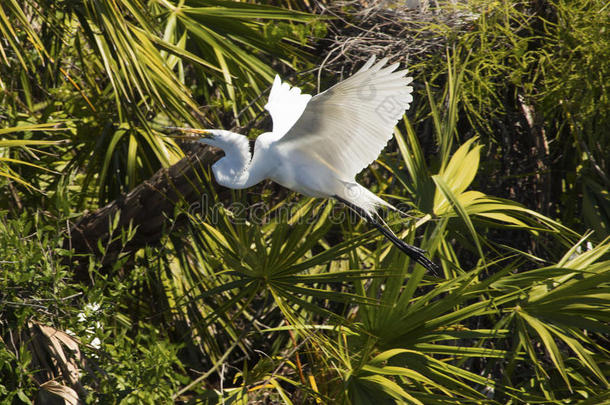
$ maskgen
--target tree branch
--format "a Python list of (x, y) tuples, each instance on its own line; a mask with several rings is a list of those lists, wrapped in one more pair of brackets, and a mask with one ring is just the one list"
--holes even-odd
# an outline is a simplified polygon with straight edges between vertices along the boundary
[[(200, 200), (203, 190), (201, 180), (207, 167), (219, 158), (221, 152), (216, 149), (200, 146), (195, 152), (190, 154), (171, 167), (161, 169), (148, 180), (142, 183), (125, 195), (91, 213), (86, 214), (70, 227), (69, 237), (64, 241), (64, 248), (73, 250), (75, 254), (72, 258), (75, 272), (75, 278), (84, 281), (89, 280), (88, 267), (89, 255), (93, 255), (102, 261), (103, 269), (109, 270), (122, 252), (133, 252), (147, 245), (153, 245), (159, 242), (167, 225), (167, 218), (173, 218), (177, 206), (188, 206)], [(120, 238), (115, 238), (122, 228), (127, 228), (130, 224), (137, 229), (133, 238), (123, 247)], [(118, 223), (114, 235), (110, 233), (112, 222), (119, 215)], [(107, 247), (103, 254), (98, 247), (98, 242)]]

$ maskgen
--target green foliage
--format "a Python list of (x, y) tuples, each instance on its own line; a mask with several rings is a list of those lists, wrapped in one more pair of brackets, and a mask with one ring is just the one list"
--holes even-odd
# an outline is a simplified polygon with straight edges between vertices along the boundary
[[(251, 118), (262, 104), (248, 104), (271, 84), (275, 71), (267, 61), (271, 59), (283, 61), (277, 67), (299, 68), (306, 65), (307, 54), (298, 47), (309, 33), (324, 33), (323, 24), (307, 13), (269, 6), (228, 1), (151, 2), (146, 4), (135, 1), (93, 1), (59, 2), (42, 0), (20, 4), (11, 0), (0, 5), (0, 29), (8, 40), (0, 46), (0, 116), (4, 125), (53, 125), (61, 122), (66, 129), (61, 136), (70, 142), (63, 150), (61, 169), (66, 176), (79, 176), (78, 186), (86, 193), (97, 195), (101, 203), (111, 200), (148, 178), (159, 168), (173, 164), (183, 156), (173, 140), (162, 136), (156, 129), (171, 122), (196, 126), (221, 126), (230, 118), (238, 125), (242, 116)], [(227, 105), (228, 111), (199, 111), (199, 105), (220, 105)], [(20, 183), (20, 177), (0, 167), (5, 176)], [(44, 166), (52, 165), (56, 159), (49, 159)], [(79, 205), (92, 201), (82, 198)], [(235, 92), (235, 85), (244, 91)]]
[(57, 248), (58, 242), (53, 224), (43, 225), (44, 220), (40, 215), (30, 218), (26, 215), (11, 220), (7, 219), (6, 213), (0, 213), (0, 267), (1, 271), (0, 294), (0, 379), (0, 395), (11, 403), (30, 403), (29, 399), (36, 397), (37, 390), (31, 379), (37, 365), (32, 362), (33, 353), (23, 341), (24, 332), (30, 320), (35, 319), (53, 323), (73, 319), (75, 314), (72, 305), (76, 296), (80, 295), (77, 288), (69, 282), (67, 267), (60, 262), (68, 253)]
[(138, 268), (127, 279), (99, 280), (94, 287), (86, 288), (70, 280), (69, 269), (62, 260), (70, 257), (69, 252), (56, 248), (62, 244), (62, 238), (56, 232), (58, 225), (42, 225), (43, 219), (38, 216), (32, 219), (25, 217), (9, 220), (4, 214), (0, 220), (0, 249), (2, 269), (0, 287), (0, 336), (3, 343), (0, 347), (0, 391), (4, 400), (14, 403), (29, 403), (29, 398), (37, 397), (36, 378), (37, 367), (32, 362), (32, 356), (40, 357), (40, 352), (31, 353), (32, 335), (27, 334), (29, 321), (47, 324), (76, 336), (82, 344), (81, 349), (87, 359), (88, 371), (81, 381), (91, 392), (89, 399), (106, 403), (157, 403), (168, 398), (186, 381), (183, 369), (177, 355), (179, 346), (169, 342), (168, 337), (146, 322), (134, 323), (125, 315), (129, 310), (130, 298), (124, 294), (137, 288), (146, 270)]
[[(505, 155), (517, 160), (520, 156), (512, 153), (515, 148), (523, 152), (530, 148), (528, 167), (523, 173), (507, 173), (512, 177), (532, 176), (531, 172), (536, 170), (539, 184), (527, 184), (534, 192), (523, 188), (521, 201), (535, 200), (552, 219), (561, 219), (564, 225), (583, 231), (593, 228), (596, 232), (594, 238), (598, 241), (609, 235), (608, 228), (610, 207), (608, 171), (610, 111), (608, 82), (610, 78), (609, 47), (610, 23), (606, 1), (590, 0), (580, 2), (553, 0), (541, 3), (508, 1), (488, 2), (471, 1), (465, 11), (476, 13), (468, 31), (454, 39), (455, 54), (464, 77), (461, 95), (463, 120), (491, 146), (492, 160), (485, 169), (492, 173), (499, 171), (500, 156)], [(442, 64), (427, 64), (424, 68), (432, 78), (445, 77), (448, 71)], [(450, 28), (436, 26), (443, 35), (454, 35)]]
[[(121, 254), (108, 270), (101, 271), (101, 259), (89, 258), (90, 281), (72, 280), (74, 257), (64, 246), (67, 221), (137, 185), (158, 167), (173, 164), (183, 154), (172, 140), (158, 135), (156, 127), (169, 122), (225, 126), (256, 120), (275, 70), (307, 68), (308, 35), (325, 35), (324, 24), (298, 9), (299, 2), (279, 2), (293, 10), (255, 3), (199, 0), (142, 3), (129, 1), (19, 2), (11, 0), (0, 4), (0, 89), (0, 174), (4, 188), (0, 229), (0, 396), (11, 403), (28, 403), (50, 390), (38, 385), (49, 376), (90, 403), (338, 403), (342, 404), (399, 403), (605, 403), (609, 393), (610, 243), (608, 237), (608, 88), (608, 8), (599, 1), (573, 2), (552, 0), (542, 12), (523, 2), (470, 3), (477, 16), (466, 31), (455, 36), (447, 54), (420, 67), (418, 109), (395, 129), (395, 142), (360, 180), (401, 208), (402, 213), (390, 213), (386, 221), (400, 237), (423, 248), (442, 268), (442, 274), (430, 275), (338, 204), (278, 193), (274, 185), (219, 194), (209, 172), (199, 181), (203, 191), (201, 204), (177, 211), (159, 245)], [(544, 155), (537, 167), (552, 173), (562, 192), (552, 199), (555, 209), (544, 213), (537, 205), (489, 186), (495, 180), (518, 188), (525, 174), (501, 172), (494, 157), (524, 149), (526, 134)], [(113, 240), (125, 247), (137, 234), (138, 228), (117, 229), (118, 215), (108, 227)], [(45, 325), (63, 339), (59, 347), (36, 331), (36, 325)], [(76, 384), (64, 371), (71, 366), (81, 371)], [(518, 124), (506, 125), (517, 112), (530, 114)], [(97, 249), (103, 257), (110, 245), (99, 242)], [(53, 355), (62, 346), (65, 360)]]
[[(81, 380), (92, 388), (89, 398), (93, 402), (134, 404), (145, 403), (153, 404), (165, 401), (184, 384), (188, 382), (181, 362), (178, 357), (179, 345), (170, 342), (166, 335), (148, 323), (142, 322), (135, 324), (124, 315), (130, 308), (121, 306), (115, 308), (113, 302), (103, 303), (100, 309), (78, 326), (86, 326), (88, 322), (97, 328), (84, 329), (81, 336), (91, 338), (90, 331), (95, 330), (95, 335), (99, 340), (98, 347), (90, 353), (99, 371), (90, 373)], [(119, 296), (120, 292), (138, 287), (136, 281), (129, 280), (118, 286), (110, 285), (104, 294)], [(141, 271), (135, 273), (141, 276)], [(92, 317), (95, 321), (91, 322)]]
[(25, 214), (18, 218), (8, 220), (5, 212), (0, 215), (0, 257), (2, 257), (2, 304), (13, 308), (10, 313), (12, 318), (3, 318), (15, 324), (21, 324), (37, 312), (36, 308), (45, 302), (43, 308), (52, 316), (59, 313), (63, 306), (61, 302), (64, 298), (75, 294), (76, 290), (67, 282), (68, 270), (66, 266), (61, 264), (61, 258), (69, 253), (57, 248), (59, 239), (53, 236), (55, 228), (51, 223), (45, 224), (41, 214), (29, 219)]

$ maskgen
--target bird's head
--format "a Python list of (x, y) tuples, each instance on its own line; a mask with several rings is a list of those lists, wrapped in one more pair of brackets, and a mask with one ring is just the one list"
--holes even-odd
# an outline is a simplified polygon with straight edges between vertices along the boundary
[(215, 133), (221, 130), (198, 129), (194, 128), (178, 127), (166, 126), (165, 129), (181, 133), (178, 135), (174, 134), (166, 136), (176, 139), (188, 140), (193, 141), (200, 141), (204, 139), (212, 139), (216, 136)]
[(202, 129), (179, 127), (167, 127), (165, 128), (180, 133), (166, 136), (176, 139), (199, 142), (222, 149), (226, 152), (236, 147), (242, 147), (244, 142), (247, 144), (247, 138), (242, 135), (230, 131), (219, 129)]
[(179, 134), (173, 135), (166, 135), (172, 138), (199, 142), (222, 149), (225, 153), (226, 157), (243, 161), (249, 161), (251, 156), (249, 142), (247, 137), (230, 131), (218, 129), (201, 129), (178, 127), (165, 127)]

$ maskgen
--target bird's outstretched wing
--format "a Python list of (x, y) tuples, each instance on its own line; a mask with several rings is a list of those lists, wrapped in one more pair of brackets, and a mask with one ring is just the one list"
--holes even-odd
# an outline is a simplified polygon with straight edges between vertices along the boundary
[(276, 74), (270, 94), (268, 102), (264, 108), (269, 111), (273, 121), (273, 133), (279, 137), (285, 134), (297, 121), (302, 114), (312, 96), (308, 94), (301, 94), (301, 90), (296, 87), (292, 87), (286, 82), (282, 83), (280, 77)]
[[(411, 83), (412, 77), (406, 77), (407, 70), (395, 71), (399, 64), (384, 67), (388, 59), (383, 59), (376, 64), (373, 56), (360, 70), (350, 77), (310, 99), (299, 118), (277, 143), (277, 147), (288, 153), (292, 151), (310, 154), (330, 167), (343, 179), (350, 181), (363, 169), (375, 160), (393, 135), (393, 128), (413, 100)], [(276, 117), (273, 115), (275, 134)]]

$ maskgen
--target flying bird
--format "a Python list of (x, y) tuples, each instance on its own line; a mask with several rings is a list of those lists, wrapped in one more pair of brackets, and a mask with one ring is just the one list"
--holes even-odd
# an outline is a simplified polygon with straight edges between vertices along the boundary
[(253, 154), (251, 154), (248, 137), (225, 130), (167, 127), (186, 133), (197, 134), (199, 142), (221, 148), (226, 154), (211, 167), (219, 185), (234, 189), (248, 188), (267, 178), (287, 188), (312, 197), (333, 198), (343, 203), (376, 228), (401, 250), (428, 270), (435, 272), (438, 266), (427, 258), (424, 250), (408, 244), (396, 236), (378, 215), (378, 209), (385, 207), (393, 210), (397, 209), (355, 181), (355, 176), (375, 160), (392, 136), (394, 127), (413, 99), (412, 77), (406, 76), (407, 70), (396, 71), (398, 63), (386, 66), (387, 57), (376, 63), (374, 55), (355, 74), (313, 97), (290, 85), (276, 76), (265, 109), (270, 113), (273, 123), (273, 132), (263, 133), (256, 138)]

